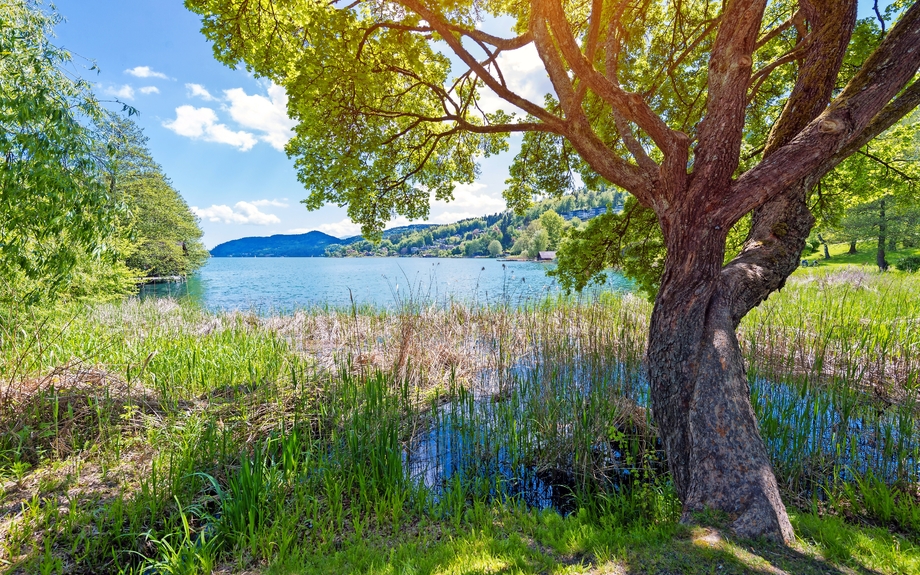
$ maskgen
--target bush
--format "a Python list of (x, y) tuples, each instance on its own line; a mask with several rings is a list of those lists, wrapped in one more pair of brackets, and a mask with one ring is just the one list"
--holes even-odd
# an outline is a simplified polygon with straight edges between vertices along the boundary
[(902, 258), (895, 264), (897, 268), (902, 271), (909, 272), (915, 272), (920, 270), (920, 255), (915, 255)]

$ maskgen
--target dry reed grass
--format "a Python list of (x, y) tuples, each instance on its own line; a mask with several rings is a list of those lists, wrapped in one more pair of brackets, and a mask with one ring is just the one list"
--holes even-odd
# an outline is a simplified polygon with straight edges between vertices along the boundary
[(19, 443), (19, 451), (25, 460), (36, 463), (42, 454), (50, 451), (58, 458), (65, 457), (78, 450), (88, 441), (94, 443), (102, 439), (99, 434), (111, 424), (128, 433), (145, 428), (142, 416), (146, 414), (162, 413), (163, 409), (155, 392), (135, 382), (129, 383), (104, 368), (85, 366), (77, 362), (72, 362), (40, 377), (24, 378), (15, 383), (10, 382), (0, 396), (0, 428), (3, 435), (16, 437)]

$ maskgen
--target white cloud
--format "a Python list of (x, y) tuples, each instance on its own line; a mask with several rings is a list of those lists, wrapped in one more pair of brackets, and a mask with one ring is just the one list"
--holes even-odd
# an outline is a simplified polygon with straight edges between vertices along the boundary
[(175, 120), (164, 122), (163, 126), (179, 135), (195, 139), (231, 145), (242, 151), (248, 151), (258, 142), (253, 134), (243, 131), (233, 131), (224, 124), (218, 122), (218, 118), (215, 112), (209, 108), (197, 108), (187, 105), (176, 108), (177, 116)]
[(224, 91), (225, 98), (229, 103), (228, 111), (233, 120), (244, 127), (261, 133), (259, 139), (269, 144), (278, 150), (283, 150), (285, 145), (293, 136), (292, 128), (297, 124), (287, 116), (287, 95), (282, 87), (272, 84), (267, 88), (268, 96), (246, 94), (242, 87)]
[[(538, 104), (542, 105), (544, 93), (553, 93), (552, 87), (547, 78), (544, 65), (532, 43), (519, 49), (502, 52), (497, 59), (497, 63), (508, 86), (515, 93)], [(493, 112), (500, 109), (510, 112), (519, 112), (518, 108), (497, 96), (490, 89), (482, 89), (482, 96), (479, 103), (481, 109), (486, 112)]]
[(241, 87), (223, 91), (224, 98), (216, 98), (201, 84), (186, 83), (188, 96), (210, 101), (223, 102), (222, 110), (229, 113), (232, 120), (247, 130), (234, 131), (225, 124), (219, 122), (216, 112), (210, 108), (197, 108), (187, 104), (176, 109), (177, 119), (162, 124), (182, 136), (233, 145), (244, 151), (251, 149), (257, 142), (262, 141), (267, 143), (278, 150), (283, 150), (285, 145), (293, 136), (292, 128), (297, 124), (287, 116), (287, 96), (283, 88), (271, 83), (267, 89), (267, 96), (257, 94), (249, 95)]
[(276, 224), (280, 223), (280, 219), (274, 215), (261, 212), (255, 204), (249, 202), (241, 201), (236, 203), (233, 207), (226, 205), (212, 205), (211, 207), (202, 209), (194, 206), (190, 208), (196, 215), (203, 219), (213, 222), (221, 222), (231, 224), (244, 224), (265, 225)]
[(348, 218), (346, 218), (338, 222), (327, 224), (323, 224), (318, 227), (318, 230), (341, 239), (361, 234), (360, 225), (353, 222)]
[(137, 67), (125, 70), (124, 72), (130, 75), (140, 78), (152, 78), (169, 79), (167, 75), (153, 70), (147, 66), (137, 66)]
[(456, 212), (444, 211), (437, 215), (431, 216), (429, 218), (425, 223), (442, 224), (446, 224), (456, 222), (463, 219), (474, 218), (478, 218), (487, 215), (481, 212), (466, 212), (468, 211)]
[(464, 207), (477, 208), (478, 215), (482, 215), (506, 209), (506, 202), (501, 197), (494, 197), (486, 193), (479, 193), (488, 186), (479, 182), (474, 182), (470, 184), (455, 184), (454, 199), (449, 202), (438, 202), (438, 204), (448, 205), (456, 207)]
[(287, 198), (283, 198), (282, 200), (274, 199), (262, 199), (251, 202), (252, 205), (261, 207), (266, 206), (282, 207), (283, 208), (288, 207)]
[(188, 97), (199, 97), (206, 101), (216, 101), (218, 98), (213, 97), (207, 89), (203, 86), (199, 84), (187, 83), (185, 86), (188, 92)]
[[(385, 224), (385, 230), (417, 223), (446, 224), (469, 218), (478, 218), (488, 214), (496, 213), (506, 209), (506, 202), (501, 198), (493, 197), (485, 191), (487, 186), (479, 181), (469, 184), (456, 184), (454, 194), (454, 200), (450, 202), (437, 201), (432, 196), (431, 213), (427, 220), (410, 220), (404, 216), (397, 216)], [(360, 226), (347, 218), (340, 221), (317, 226), (319, 230), (339, 238), (345, 238), (361, 234)], [(311, 230), (307, 228), (289, 229), (287, 233), (300, 234)]]
[(124, 85), (120, 86), (111, 86), (104, 89), (105, 93), (120, 99), (133, 100), (134, 98), (135, 92), (133, 87), (129, 85)]
[(147, 86), (139, 88), (141, 89), (138, 90), (143, 94), (147, 95), (152, 94), (158, 94), (161, 92), (160, 91), (157, 87), (153, 86)]

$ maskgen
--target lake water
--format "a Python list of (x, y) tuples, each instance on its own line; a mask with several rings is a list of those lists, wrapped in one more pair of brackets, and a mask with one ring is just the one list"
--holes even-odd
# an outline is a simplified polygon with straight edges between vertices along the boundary
[[(211, 258), (205, 266), (183, 284), (161, 284), (143, 287), (141, 297), (181, 296), (189, 298), (212, 310), (246, 309), (261, 312), (287, 312), (297, 308), (318, 306), (345, 307), (353, 304), (394, 307), (409, 301), (442, 304), (452, 301), (477, 304), (505, 304), (518, 305), (561, 293), (558, 283), (545, 273), (555, 265), (533, 262), (501, 261), (494, 259), (446, 258)], [(588, 290), (580, 297), (595, 297), (599, 291), (631, 291), (633, 284), (620, 275), (610, 271), (606, 285)]]

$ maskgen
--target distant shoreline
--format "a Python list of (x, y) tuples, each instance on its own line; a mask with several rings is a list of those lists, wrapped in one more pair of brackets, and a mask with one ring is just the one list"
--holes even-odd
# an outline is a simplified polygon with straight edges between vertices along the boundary
[(293, 256), (287, 255), (211, 255), (212, 258), (235, 259), (258, 259), (307, 258), (348, 259), (377, 258), (386, 259), (404, 258), (405, 259), (472, 259), (491, 260), (503, 262), (511, 262), (548, 263), (548, 260), (533, 259), (529, 258), (501, 257), (451, 255), (444, 256), (409, 254), (382, 255), (376, 254), (370, 255), (360, 254), (358, 255), (337, 256), (319, 255), (297, 255)]

